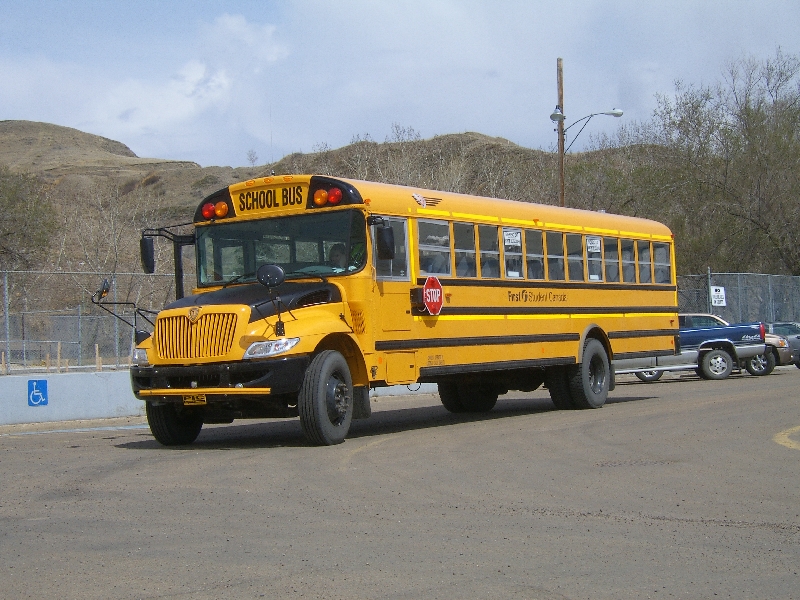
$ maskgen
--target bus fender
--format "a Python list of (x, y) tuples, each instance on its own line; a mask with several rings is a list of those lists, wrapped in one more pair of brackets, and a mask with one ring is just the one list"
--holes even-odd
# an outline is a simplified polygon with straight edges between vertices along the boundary
[(613, 357), (610, 341), (608, 337), (601, 327), (595, 324), (591, 324), (584, 329), (580, 341), (578, 360), (577, 363), (580, 365), (583, 359), (583, 352), (587, 339), (591, 338), (596, 339), (602, 343), (605, 349), (609, 363), (609, 373), (610, 377), (609, 384), (609, 391), (615, 390), (615, 369), (612, 361)]
[(324, 337), (319, 343), (315, 350), (315, 354), (325, 350), (334, 350), (343, 355), (348, 364), (352, 380), (354, 386), (369, 386), (369, 379), (364, 356), (358, 343), (350, 334), (342, 333), (334, 333)]

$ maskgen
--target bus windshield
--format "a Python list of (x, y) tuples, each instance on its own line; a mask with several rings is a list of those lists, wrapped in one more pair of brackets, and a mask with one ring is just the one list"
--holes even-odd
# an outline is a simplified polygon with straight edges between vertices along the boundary
[(222, 223), (196, 228), (196, 244), (199, 286), (213, 286), (227, 283), (256, 281), (256, 269), (265, 264), (276, 264), (283, 268), (288, 279), (316, 276), (346, 275), (361, 270), (366, 263), (366, 227), (364, 215), (358, 210), (340, 210), (241, 222)]

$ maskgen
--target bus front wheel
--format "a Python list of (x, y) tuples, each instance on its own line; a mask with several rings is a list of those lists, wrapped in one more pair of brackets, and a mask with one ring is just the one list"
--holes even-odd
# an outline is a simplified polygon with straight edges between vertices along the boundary
[(298, 409), (301, 426), (306, 437), (311, 443), (319, 445), (334, 445), (343, 442), (349, 430), (353, 415), (353, 386), (350, 371), (345, 359), (338, 351), (325, 350), (313, 358), (306, 372), (298, 398)]
[(608, 357), (602, 342), (589, 338), (584, 345), (583, 357), (580, 365), (570, 368), (569, 384), (570, 392), (573, 401), (578, 408), (600, 408), (605, 404), (610, 386), (610, 369)]
[(198, 436), (203, 424), (203, 416), (199, 411), (187, 409), (177, 406), (173, 403), (157, 405), (151, 402), (146, 402), (146, 409), (147, 420), (151, 431), (156, 440), (163, 445), (168, 446), (191, 444)]

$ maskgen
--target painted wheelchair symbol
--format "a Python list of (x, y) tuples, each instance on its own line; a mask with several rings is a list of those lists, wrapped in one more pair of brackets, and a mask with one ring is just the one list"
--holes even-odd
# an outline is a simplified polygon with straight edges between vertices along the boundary
[(43, 391), (37, 388), (37, 383), (41, 383), (34, 380), (29, 381), (29, 405), (32, 406), (47, 405), (46, 389)]

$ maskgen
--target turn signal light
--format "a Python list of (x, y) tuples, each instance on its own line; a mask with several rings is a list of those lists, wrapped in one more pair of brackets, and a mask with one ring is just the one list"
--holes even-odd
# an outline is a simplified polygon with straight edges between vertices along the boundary
[(328, 194), (327, 190), (320, 189), (315, 192), (313, 197), (313, 201), (316, 206), (321, 207), (325, 205), (328, 201)]
[(203, 205), (201, 211), (202, 216), (206, 219), (220, 218), (227, 216), (229, 209), (228, 205), (225, 201), (220, 201), (215, 204), (210, 202)]
[(222, 201), (216, 203), (214, 209), (214, 213), (216, 217), (225, 217), (228, 213), (228, 206), (226, 202)]
[(336, 187), (332, 187), (329, 189), (320, 189), (316, 190), (313, 196), (313, 201), (315, 206), (320, 207), (327, 205), (337, 205), (343, 200), (343, 195), (342, 190)]

